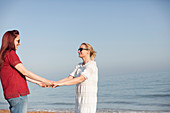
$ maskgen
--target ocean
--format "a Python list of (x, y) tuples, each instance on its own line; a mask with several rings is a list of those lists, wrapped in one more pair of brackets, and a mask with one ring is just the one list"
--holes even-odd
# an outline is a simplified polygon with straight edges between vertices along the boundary
[[(121, 74), (99, 75), (98, 88), (98, 96), (97, 111), (99, 112), (103, 112), (128, 111), (137, 111), (160, 112), (170, 112), (170, 72), (162, 72), (158, 73), (149, 73)], [(49, 88), (42, 88), (35, 84), (29, 83), (28, 82), (31, 94), (28, 97), (28, 110), (31, 111), (37, 110), (36, 111), (42, 110), (51, 111), (65, 110), (72, 111), (74, 110), (75, 100), (75, 85), (71, 86), (65, 86), (54, 88), (55, 89)], [(8, 109), (8, 105), (4, 98), (3, 99), (3, 95), (2, 86), (0, 89), (0, 109)]]

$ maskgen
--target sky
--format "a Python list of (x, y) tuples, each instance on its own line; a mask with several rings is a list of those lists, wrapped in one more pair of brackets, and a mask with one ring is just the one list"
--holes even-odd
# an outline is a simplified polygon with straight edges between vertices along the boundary
[(57, 79), (57, 76), (68, 76), (74, 69), (77, 64), (82, 61), (78, 56), (78, 47), (84, 42), (91, 44), (97, 53), (95, 60), (96, 60), (99, 70), (99, 75), (103, 76), (115, 74), (130, 73), (161, 72), (166, 72), (170, 70), (170, 0), (28, 0), (0, 0), (0, 34), (1, 40), (4, 33), (9, 30), (17, 29), (20, 33), (21, 44), (17, 51), (17, 53), (25, 67), (34, 73), (46, 78), (52, 78)]

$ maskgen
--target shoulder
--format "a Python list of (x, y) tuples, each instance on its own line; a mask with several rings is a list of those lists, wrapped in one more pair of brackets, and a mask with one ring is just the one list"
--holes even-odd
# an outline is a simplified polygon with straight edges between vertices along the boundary
[(16, 51), (12, 50), (8, 52), (10, 53), (8, 54), (12, 55), (16, 55)]
[(92, 61), (88, 62), (86, 66), (85, 67), (89, 69), (95, 70), (97, 67), (96, 63), (93, 59)]
[(19, 57), (16, 53), (16, 51), (12, 50), (8, 52), (10, 53), (9, 54), (8, 57), (11, 58), (15, 59), (19, 59)]
[(93, 60), (91, 61), (86, 65), (91, 66), (96, 66), (96, 61)]
[(5, 57), (8, 57), (16, 55), (16, 52), (13, 50), (9, 50), (5, 53)]

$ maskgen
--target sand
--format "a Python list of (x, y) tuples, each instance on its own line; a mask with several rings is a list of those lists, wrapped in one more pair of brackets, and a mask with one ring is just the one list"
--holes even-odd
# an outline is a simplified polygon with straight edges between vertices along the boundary
[[(26, 112), (29, 113), (75, 113), (73, 112), (51, 112), (41, 111), (37, 111), (35, 112)], [(0, 113), (10, 113), (10, 111), (8, 110), (0, 110)]]
[[(152, 111), (154, 112), (150, 111), (118, 111), (112, 112), (105, 111), (101, 112), (95, 112), (98, 113), (170, 113), (170, 111), (158, 111), (160, 112), (156, 111), (158, 112)], [(54, 112), (40, 111), (33, 111), (29, 112), (26, 113), (73, 113), (75, 112), (67, 111)], [(11, 111), (7, 110), (0, 109), (0, 113), (11, 113), (9, 112)]]

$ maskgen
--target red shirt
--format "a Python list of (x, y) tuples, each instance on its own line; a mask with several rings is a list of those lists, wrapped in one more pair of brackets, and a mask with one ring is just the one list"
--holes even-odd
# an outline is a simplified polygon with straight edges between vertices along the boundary
[(6, 55), (4, 63), (2, 69), (1, 67), (0, 76), (2, 85), (4, 93), (5, 99), (7, 99), (19, 97), (19, 93), (22, 97), (23, 96), (30, 94), (27, 84), (25, 76), (24, 76), (14, 68), (18, 63), (22, 63), (21, 62), (19, 58), (14, 50), (12, 50), (7, 52), (6, 51)]

